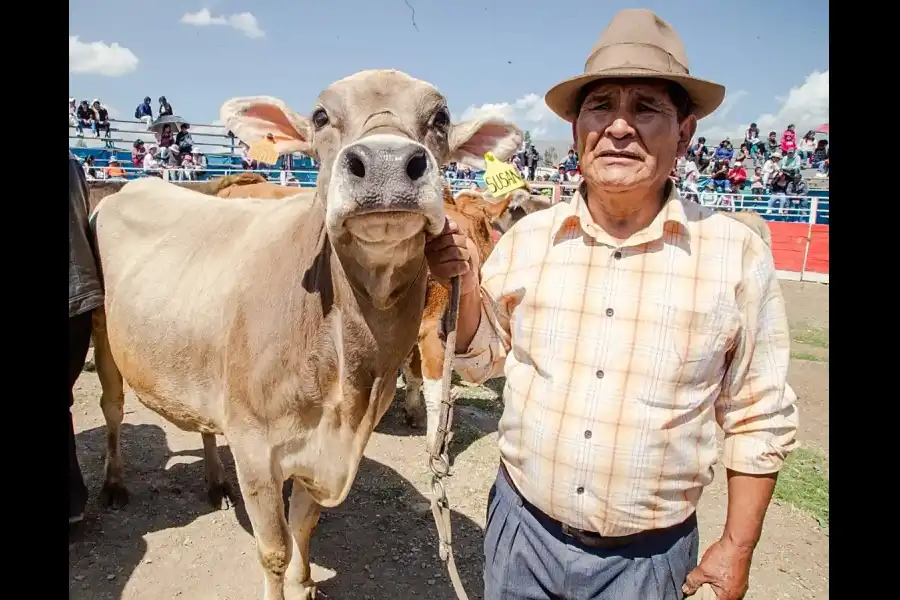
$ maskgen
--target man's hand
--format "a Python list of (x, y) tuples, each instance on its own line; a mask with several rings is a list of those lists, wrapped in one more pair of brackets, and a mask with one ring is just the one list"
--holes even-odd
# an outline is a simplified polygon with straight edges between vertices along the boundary
[(464, 295), (478, 289), (480, 264), (479, 258), (476, 247), (465, 235), (460, 232), (458, 226), (452, 221), (447, 219), (443, 231), (437, 236), (427, 241), (425, 247), (425, 253), (431, 275), (445, 287), (449, 286), (449, 281), (455, 276), (460, 276), (461, 289), (460, 294)]
[(749, 583), (749, 573), (753, 549), (734, 544), (726, 538), (722, 538), (713, 544), (706, 550), (699, 565), (688, 574), (682, 589), (685, 596), (690, 596), (696, 593), (704, 582), (710, 585), (716, 594), (718, 600), (741, 600), (747, 592)]

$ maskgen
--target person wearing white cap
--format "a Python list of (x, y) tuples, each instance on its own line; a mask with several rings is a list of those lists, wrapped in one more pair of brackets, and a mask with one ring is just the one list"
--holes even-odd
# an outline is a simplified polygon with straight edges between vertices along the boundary
[[(552, 87), (544, 99), (551, 110), (571, 124), (584, 178), (572, 200), (526, 216), (503, 235), (480, 271), (477, 250), (451, 223), (425, 246), (431, 275), (444, 284), (459, 275), (461, 288), (454, 369), (467, 381), (478, 382), (505, 374), (504, 411), (499, 423), (500, 471), (489, 495), (484, 544), (484, 599), (677, 600), (710, 588), (721, 600), (740, 600), (748, 589), (750, 564), (780, 467), (796, 443), (796, 396), (786, 381), (790, 350), (785, 306), (769, 248), (755, 231), (709, 208), (680, 198), (669, 176), (677, 158), (685, 154), (699, 119), (712, 113), (724, 100), (725, 87), (691, 75), (683, 42), (668, 23), (647, 9), (617, 12), (586, 59), (584, 73)], [(726, 432), (721, 454), (728, 477), (728, 513), (724, 528), (699, 561), (698, 503), (721, 453), (715, 436), (719, 426)]]

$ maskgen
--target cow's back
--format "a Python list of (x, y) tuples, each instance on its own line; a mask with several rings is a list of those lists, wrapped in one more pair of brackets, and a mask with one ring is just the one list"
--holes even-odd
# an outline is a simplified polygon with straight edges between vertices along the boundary
[[(104, 199), (96, 209), (95, 226), (106, 292), (107, 327), (112, 354), (124, 378), (146, 404), (185, 429), (219, 431), (214, 424), (222, 422), (221, 406), (197, 405), (200, 399), (223, 395), (224, 363), (229, 334), (244, 302), (248, 301), (247, 286), (267, 275), (266, 271), (292, 253), (279, 251), (278, 243), (293, 236), (290, 228), (304, 212), (312, 215), (306, 226), (316, 227), (312, 197), (294, 202), (268, 202), (263, 200), (221, 199), (188, 190), (153, 178), (129, 183), (120, 192)], [(268, 286), (277, 286), (278, 275), (268, 277)]]

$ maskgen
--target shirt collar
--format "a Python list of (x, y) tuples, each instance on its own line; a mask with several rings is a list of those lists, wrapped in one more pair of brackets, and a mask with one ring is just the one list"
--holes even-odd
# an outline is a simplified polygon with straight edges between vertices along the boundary
[(555, 237), (561, 234), (569, 227), (580, 227), (583, 233), (604, 244), (614, 247), (622, 247), (635, 246), (662, 239), (667, 230), (675, 234), (685, 236), (689, 235), (688, 218), (684, 206), (672, 181), (666, 182), (666, 199), (660, 211), (651, 223), (644, 229), (637, 232), (621, 243), (614, 239), (595, 222), (588, 209), (585, 198), (587, 194), (586, 182), (582, 180), (570, 203), (571, 208), (568, 215), (563, 219), (555, 232)]

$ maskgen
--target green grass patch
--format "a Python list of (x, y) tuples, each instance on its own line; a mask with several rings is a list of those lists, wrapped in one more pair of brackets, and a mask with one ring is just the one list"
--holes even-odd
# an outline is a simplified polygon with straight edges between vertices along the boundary
[(789, 455), (779, 474), (773, 497), (778, 500), (810, 515), (817, 520), (822, 528), (829, 526), (829, 482), (827, 472), (828, 460), (822, 456), (804, 448), (799, 448)]
[(801, 360), (819, 362), (828, 362), (828, 359), (824, 357), (809, 353), (800, 351), (791, 351), (791, 358)]
[(799, 325), (792, 330), (792, 340), (797, 343), (824, 349), (829, 348), (829, 333), (827, 328), (823, 328), (806, 325)]

